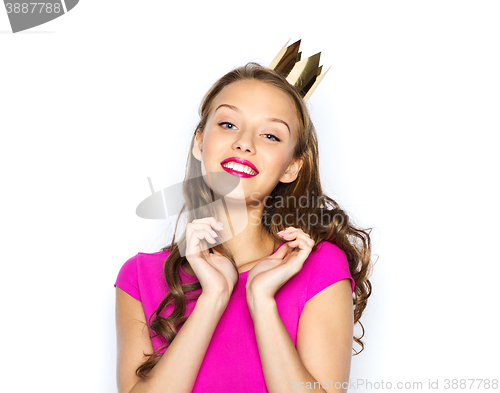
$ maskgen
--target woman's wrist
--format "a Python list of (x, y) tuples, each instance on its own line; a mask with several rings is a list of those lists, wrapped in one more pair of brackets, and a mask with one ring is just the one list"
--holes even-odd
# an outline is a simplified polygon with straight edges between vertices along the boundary
[(250, 313), (253, 319), (255, 320), (255, 317), (259, 315), (264, 315), (277, 309), (276, 302), (274, 298), (266, 295), (261, 295), (249, 293), (247, 291), (247, 302)]
[(218, 314), (220, 313), (219, 318), (225, 310), (230, 299), (224, 294), (210, 294), (202, 292), (197, 300), (196, 306), (200, 305), (201, 307), (210, 309)]

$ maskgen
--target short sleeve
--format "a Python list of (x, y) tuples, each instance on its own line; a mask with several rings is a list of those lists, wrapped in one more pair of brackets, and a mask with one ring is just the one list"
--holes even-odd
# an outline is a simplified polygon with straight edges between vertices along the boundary
[(141, 299), (138, 282), (138, 273), (137, 262), (138, 254), (125, 262), (122, 266), (119, 272), (115, 283), (115, 287), (118, 287), (137, 300), (141, 302)]
[(320, 292), (336, 282), (343, 279), (350, 279), (351, 283), (351, 290), (354, 291), (355, 283), (350, 273), (348, 261), (344, 252), (337, 246), (325, 240), (321, 245), (321, 249), (316, 254), (312, 262), (311, 272), (306, 294), (306, 302)]

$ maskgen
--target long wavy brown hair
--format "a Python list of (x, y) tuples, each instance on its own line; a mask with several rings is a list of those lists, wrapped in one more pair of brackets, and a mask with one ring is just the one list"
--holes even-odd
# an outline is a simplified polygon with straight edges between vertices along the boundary
[[(372, 290), (369, 278), (371, 267), (371, 254), (370, 229), (358, 229), (349, 217), (334, 200), (323, 193), (319, 175), (319, 163), (317, 135), (306, 106), (299, 91), (294, 87), (280, 74), (251, 61), (244, 66), (232, 70), (217, 81), (205, 95), (199, 109), (200, 121), (192, 137), (190, 153), (194, 147), (196, 131), (203, 132), (215, 98), (228, 85), (238, 81), (255, 79), (269, 84), (286, 93), (292, 100), (295, 106), (298, 120), (298, 140), (292, 155), (294, 159), (303, 158), (303, 164), (296, 179), (290, 183), (278, 183), (265, 203), (261, 224), (271, 236), (286, 228), (282, 222), (268, 221), (266, 217), (287, 217), (286, 224), (301, 229), (314, 240), (313, 253), (321, 241), (328, 241), (340, 247), (346, 254), (351, 274), (355, 282), (353, 295), (354, 323), (360, 323), (362, 333), (352, 338), (361, 348), (353, 354), (359, 354), (365, 347), (361, 339), (364, 335), (364, 329), (360, 320)], [(196, 300), (201, 288), (199, 282), (189, 283), (182, 283), (179, 271), (181, 266), (188, 267), (188, 262), (182, 251), (186, 246), (186, 235), (185, 230), (177, 242), (175, 237), (181, 216), (186, 213), (188, 222), (210, 216), (217, 218), (219, 212), (213, 207), (214, 195), (203, 179), (200, 162), (189, 153), (183, 186), (184, 203), (177, 220), (171, 244), (160, 250), (170, 252), (164, 263), (164, 275), (169, 291), (149, 320), (150, 329), (163, 340), (163, 345), (152, 354), (148, 354), (148, 359), (135, 371), (139, 377), (146, 378), (156, 364), (164, 351), (176, 336), (178, 330), (187, 319), (186, 310), (187, 303)], [(216, 250), (226, 256), (237, 270), (233, 257), (229, 249), (222, 243), (212, 247)], [(322, 217), (321, 222), (316, 225), (305, 225), (299, 217)], [(305, 196), (309, 199), (307, 204), (301, 203), (297, 206), (283, 203), (289, 196), (293, 201)], [(173, 311), (167, 316), (160, 315), (167, 305), (173, 306)]]

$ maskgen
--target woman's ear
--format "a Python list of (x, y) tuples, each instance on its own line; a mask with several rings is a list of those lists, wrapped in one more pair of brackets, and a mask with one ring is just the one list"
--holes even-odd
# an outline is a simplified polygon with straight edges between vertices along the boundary
[(201, 162), (202, 160), (202, 133), (200, 129), (197, 129), (195, 135), (195, 139), (193, 145), (192, 153), (193, 155), (197, 160)]
[(279, 181), (283, 183), (290, 183), (294, 181), (297, 177), (299, 172), (302, 167), (303, 163), (303, 158), (301, 157), (293, 161), (293, 163), (288, 166), (285, 172), (281, 177)]

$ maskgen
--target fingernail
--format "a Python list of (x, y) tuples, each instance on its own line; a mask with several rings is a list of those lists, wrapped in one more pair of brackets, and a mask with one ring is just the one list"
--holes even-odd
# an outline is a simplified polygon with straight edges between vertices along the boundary
[(211, 230), (212, 235), (215, 237), (219, 236), (218, 235), (214, 230)]
[(220, 222), (218, 222), (219, 225), (222, 230), (223, 228), (223, 224)]
[(281, 236), (285, 236), (289, 234), (290, 233), (281, 233)]
[(278, 231), (277, 235), (281, 234), (283, 231), (283, 230), (279, 232)]

